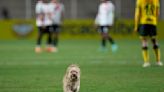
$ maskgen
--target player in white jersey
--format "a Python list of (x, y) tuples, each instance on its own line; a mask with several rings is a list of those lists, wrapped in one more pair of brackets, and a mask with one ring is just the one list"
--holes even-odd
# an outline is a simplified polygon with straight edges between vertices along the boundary
[(59, 32), (61, 29), (61, 27), (64, 15), (64, 5), (57, 0), (51, 0), (51, 3), (50, 7), (51, 5), (52, 18), (53, 22), (52, 29), (52, 41), (54, 48), (53, 46), (53, 51), (56, 52), (57, 52), (57, 48), (59, 37)]
[(47, 50), (50, 51), (50, 46), (52, 41), (51, 40), (51, 34), (49, 29), (52, 24), (51, 14), (50, 9), (49, 2), (48, 4), (46, 0), (38, 0), (38, 2), (37, 2), (35, 10), (36, 10), (36, 24), (38, 28), (38, 32), (37, 45), (35, 49), (35, 52), (40, 53), (42, 51), (41, 46), (41, 44), (42, 38), (44, 34), (48, 34), (47, 43)]
[(112, 50), (114, 53), (117, 49), (118, 48), (111, 36), (110, 36), (108, 32), (110, 26), (111, 27), (112, 27), (114, 22), (114, 13), (115, 9), (113, 8), (115, 8), (112, 2), (108, 0), (101, 0), (101, 4), (100, 4), (98, 9), (98, 13), (95, 20), (95, 23), (98, 27), (98, 31), (100, 32), (102, 39), (101, 47), (100, 50), (103, 51), (107, 51), (106, 46), (106, 40), (110, 40), (108, 41), (112, 44), (111, 48), (112, 46)]

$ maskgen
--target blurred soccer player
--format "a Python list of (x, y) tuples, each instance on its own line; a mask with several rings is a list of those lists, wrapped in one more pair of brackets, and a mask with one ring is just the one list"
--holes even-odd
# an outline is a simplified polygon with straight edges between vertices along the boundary
[(51, 16), (50, 12), (50, 8), (49, 5), (46, 0), (38, 0), (38, 1), (36, 5), (36, 24), (38, 28), (38, 32), (37, 45), (35, 48), (35, 52), (38, 53), (40, 53), (42, 51), (41, 46), (41, 41), (44, 34), (48, 34), (47, 43), (47, 48), (48, 52), (50, 50), (51, 40), (51, 34), (49, 28), (52, 24)]
[(61, 29), (61, 27), (64, 15), (64, 5), (57, 0), (51, 0), (51, 6), (52, 12), (51, 10), (52, 14), (52, 19), (53, 23), (52, 28), (52, 37), (53, 49), (52, 47), (53, 52), (57, 52), (57, 48), (59, 37), (59, 32)]
[(162, 66), (163, 65), (161, 61), (160, 54), (159, 46), (156, 38), (157, 32), (156, 33), (157, 29), (157, 25), (159, 13), (160, 6), (159, 5), (159, 0), (137, 0), (136, 6), (135, 17), (135, 28), (134, 30), (139, 33), (142, 43), (142, 47), (144, 62), (143, 67), (147, 67), (150, 66), (149, 58), (148, 47), (148, 37), (150, 37), (156, 57), (157, 64), (158, 66)]
[(114, 53), (117, 49), (118, 48), (111, 36), (109, 35), (108, 31), (109, 27), (112, 27), (114, 22), (114, 6), (111, 1), (107, 0), (101, 0), (101, 4), (100, 4), (98, 9), (98, 13), (95, 20), (95, 23), (98, 27), (98, 31), (100, 32), (102, 39), (101, 47), (101, 51), (105, 51), (107, 50), (106, 47), (106, 40), (107, 40), (112, 44), (111, 48), (112, 46), (112, 50)]

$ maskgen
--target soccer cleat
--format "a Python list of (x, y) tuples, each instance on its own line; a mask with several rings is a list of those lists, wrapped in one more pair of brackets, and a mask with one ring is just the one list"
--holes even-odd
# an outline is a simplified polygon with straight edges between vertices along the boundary
[(156, 65), (161, 66), (163, 66), (163, 63), (160, 61), (156, 63)]
[(148, 62), (147, 62), (143, 64), (144, 69), (146, 67), (150, 67), (150, 63)]
[(51, 47), (46, 47), (46, 49), (44, 49), (48, 52), (51, 52)]
[(51, 47), (50, 53), (51, 52), (57, 53), (56, 52), (58, 51), (56, 47)]
[(38, 46), (36, 47), (35, 48), (35, 52), (37, 53), (41, 53), (42, 51), (40, 47)]
[(47, 46), (46, 49), (47, 52), (52, 52), (53, 53), (57, 52), (57, 48), (52, 46)]
[(111, 46), (112, 52), (116, 52), (118, 48), (119, 47), (115, 44), (114, 44)]

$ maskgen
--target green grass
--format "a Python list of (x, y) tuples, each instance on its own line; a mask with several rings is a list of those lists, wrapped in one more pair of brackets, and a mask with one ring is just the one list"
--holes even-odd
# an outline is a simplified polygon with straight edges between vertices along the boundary
[[(9, 41), (0, 41), (0, 92), (62, 92), (62, 79), (66, 69), (69, 64), (75, 63), (80, 65), (82, 73), (81, 76), (81, 87), (80, 92), (164, 92), (164, 67), (159, 67), (155, 66), (155, 59), (152, 49), (150, 52), (152, 66), (148, 68), (142, 68), (142, 58), (141, 53), (140, 44), (139, 40), (118, 40), (119, 49), (117, 53), (112, 53), (110, 49), (110, 45), (108, 43), (109, 52), (103, 53), (98, 51), (99, 45), (99, 40), (61, 40), (59, 47), (59, 53), (50, 53), (44, 52), (40, 54), (34, 53), (35, 41), (19, 40)], [(164, 56), (164, 41), (160, 39), (160, 44), (162, 55), (162, 59)]]

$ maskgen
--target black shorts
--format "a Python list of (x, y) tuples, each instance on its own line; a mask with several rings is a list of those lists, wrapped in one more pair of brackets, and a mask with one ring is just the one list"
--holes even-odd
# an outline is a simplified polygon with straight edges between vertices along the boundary
[(56, 33), (60, 32), (61, 28), (61, 26), (59, 25), (54, 24), (53, 26), (52, 24), (52, 28), (51, 31)]
[(157, 35), (157, 27), (155, 25), (147, 24), (141, 24), (143, 25), (139, 25), (138, 30), (139, 35), (144, 36), (152, 36), (150, 37), (155, 36)]
[(109, 27), (110, 26), (99, 26), (98, 28), (98, 32), (103, 33), (108, 33)]
[(50, 33), (50, 26), (46, 26), (44, 27), (38, 27), (39, 33)]

